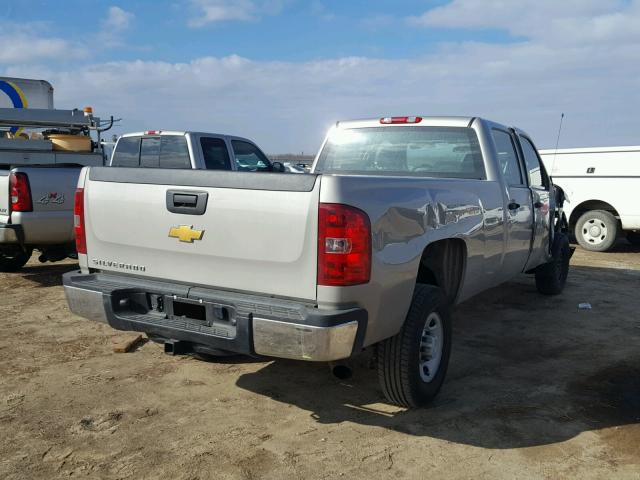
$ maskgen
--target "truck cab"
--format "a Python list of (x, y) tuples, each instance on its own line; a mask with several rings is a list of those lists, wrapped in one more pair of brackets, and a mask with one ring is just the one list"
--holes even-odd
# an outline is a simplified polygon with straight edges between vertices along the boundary
[(285, 171), (279, 162), (271, 162), (258, 146), (249, 139), (229, 135), (199, 132), (172, 131), (150, 130), (150, 131), (131, 133), (121, 136), (115, 146), (109, 165), (115, 167), (131, 167), (177, 169), (195, 169), (258, 172)]

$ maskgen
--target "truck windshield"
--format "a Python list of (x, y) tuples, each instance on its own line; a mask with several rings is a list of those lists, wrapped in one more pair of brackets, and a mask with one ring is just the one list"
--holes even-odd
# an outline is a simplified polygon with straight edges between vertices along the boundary
[(486, 179), (485, 168), (477, 136), (473, 129), (464, 127), (392, 127), (384, 127), (337, 129), (330, 135), (320, 155), (315, 171), (327, 173), (416, 176), (447, 178)]

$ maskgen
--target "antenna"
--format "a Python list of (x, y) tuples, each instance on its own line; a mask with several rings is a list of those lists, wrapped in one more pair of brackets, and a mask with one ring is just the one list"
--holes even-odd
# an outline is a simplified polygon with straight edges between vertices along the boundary
[(558, 131), (556, 144), (554, 154), (551, 171), (551, 175), (553, 175), (553, 172), (555, 168), (556, 157), (558, 148), (563, 125), (563, 121), (565, 114), (561, 112), (561, 115), (559, 127)]

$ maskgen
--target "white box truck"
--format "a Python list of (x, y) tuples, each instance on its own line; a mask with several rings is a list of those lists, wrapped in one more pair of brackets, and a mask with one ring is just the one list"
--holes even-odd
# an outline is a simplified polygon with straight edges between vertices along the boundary
[(574, 233), (578, 243), (587, 250), (603, 252), (612, 248), (619, 234), (623, 231), (631, 244), (640, 246), (640, 146), (622, 147), (580, 148), (551, 150), (543, 150), (539, 152), (544, 163), (555, 183), (565, 191), (567, 198), (564, 208), (571, 229)]

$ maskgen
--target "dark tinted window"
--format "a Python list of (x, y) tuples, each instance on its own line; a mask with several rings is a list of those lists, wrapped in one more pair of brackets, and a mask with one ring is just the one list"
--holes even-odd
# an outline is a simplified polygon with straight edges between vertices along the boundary
[(479, 179), (486, 178), (483, 159), (476, 134), (473, 129), (461, 127), (412, 127), (377, 127), (336, 130), (329, 138), (320, 156), (316, 171), (328, 172), (401, 175), (411, 175), (429, 177)]
[(208, 137), (201, 137), (200, 142), (205, 163), (206, 169), (217, 170), (231, 170), (231, 166), (229, 154), (224, 140), (223, 139)]
[(543, 181), (543, 174), (541, 168), (540, 161), (536, 150), (528, 139), (524, 137), (520, 137), (523, 154), (528, 173), (530, 186), (544, 188), (546, 182)]
[(232, 140), (232, 145), (234, 152), (238, 171), (265, 171), (270, 169), (270, 163), (266, 156), (255, 146), (252, 144), (244, 141)]
[(128, 167), (139, 167), (139, 155), (140, 137), (121, 137), (118, 142), (112, 158), (111, 166)]
[(146, 137), (141, 139), (140, 158), (140, 165), (143, 167), (159, 168), (160, 141), (160, 137)]
[(504, 131), (493, 129), (492, 133), (498, 156), (499, 165), (502, 173), (507, 183), (511, 185), (522, 185), (524, 184), (513, 138), (510, 134)]
[(160, 158), (159, 162), (160, 168), (191, 169), (191, 164), (186, 139), (183, 135), (163, 135), (161, 139)]

